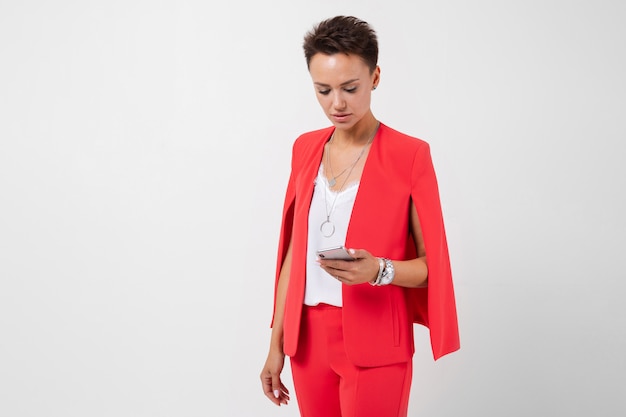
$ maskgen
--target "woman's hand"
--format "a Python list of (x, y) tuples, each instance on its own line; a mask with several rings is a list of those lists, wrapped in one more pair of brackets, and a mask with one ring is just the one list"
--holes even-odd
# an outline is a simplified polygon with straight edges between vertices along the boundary
[(268, 398), (275, 404), (279, 406), (283, 404), (287, 405), (290, 398), (288, 390), (282, 382), (280, 376), (284, 366), (285, 354), (276, 350), (270, 350), (266, 362), (260, 375), (263, 391)]
[(341, 282), (347, 285), (352, 285), (361, 284), (374, 281), (378, 275), (379, 267), (379, 259), (365, 250), (359, 249), (349, 249), (349, 253), (354, 257), (353, 261), (322, 259), (317, 260), (321, 267), (332, 276)]

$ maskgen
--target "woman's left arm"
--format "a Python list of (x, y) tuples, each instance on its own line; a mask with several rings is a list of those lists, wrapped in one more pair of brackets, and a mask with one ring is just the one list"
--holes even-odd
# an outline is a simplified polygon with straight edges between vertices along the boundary
[[(425, 249), (420, 222), (415, 205), (411, 202), (410, 223), (411, 231), (417, 251), (417, 258), (402, 261), (398, 260), (392, 260), (395, 272), (391, 285), (414, 288), (427, 286), (428, 272)], [(318, 260), (322, 268), (331, 275), (346, 285), (355, 285), (375, 281), (379, 272), (380, 260), (364, 249), (348, 249), (354, 257), (355, 261), (327, 260)]]
[(412, 235), (417, 251), (417, 258), (404, 261), (400, 261), (392, 260), (395, 271), (395, 276), (392, 284), (404, 287), (416, 288), (417, 287), (427, 287), (428, 283), (428, 271), (425, 248), (419, 219), (415, 205), (411, 202), (410, 224)]

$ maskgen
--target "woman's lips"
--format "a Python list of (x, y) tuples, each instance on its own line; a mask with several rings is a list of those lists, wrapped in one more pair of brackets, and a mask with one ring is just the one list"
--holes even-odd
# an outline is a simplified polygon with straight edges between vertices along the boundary
[(332, 115), (333, 119), (337, 121), (338, 122), (345, 122), (350, 116), (350, 114), (346, 114), (340, 113), (342, 114), (334, 114)]

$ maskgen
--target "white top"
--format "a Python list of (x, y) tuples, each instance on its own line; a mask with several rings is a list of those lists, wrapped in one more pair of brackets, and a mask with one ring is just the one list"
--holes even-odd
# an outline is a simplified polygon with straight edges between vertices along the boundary
[[(342, 306), (342, 285), (339, 281), (323, 270), (317, 262), (317, 250), (345, 244), (348, 226), (359, 185), (358, 181), (348, 184), (338, 193), (330, 190), (327, 180), (323, 173), (323, 164), (321, 164), (317, 176), (310, 208), (308, 222), (308, 238), (306, 272), (306, 282), (304, 304), (312, 306), (324, 303), (340, 307)], [(330, 220), (336, 228), (331, 237), (325, 237), (320, 230), (321, 225), (327, 220), (327, 213), (330, 213)]]

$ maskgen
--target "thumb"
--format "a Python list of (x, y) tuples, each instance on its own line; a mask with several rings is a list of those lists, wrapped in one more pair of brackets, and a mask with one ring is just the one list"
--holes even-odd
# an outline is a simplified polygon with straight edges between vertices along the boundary
[(272, 376), (272, 388), (274, 397), (278, 399), (280, 396), (280, 388), (281, 384), (280, 377), (278, 376)]
[(355, 259), (359, 259), (367, 257), (368, 254), (370, 253), (362, 249), (357, 249), (351, 248), (347, 250)]

